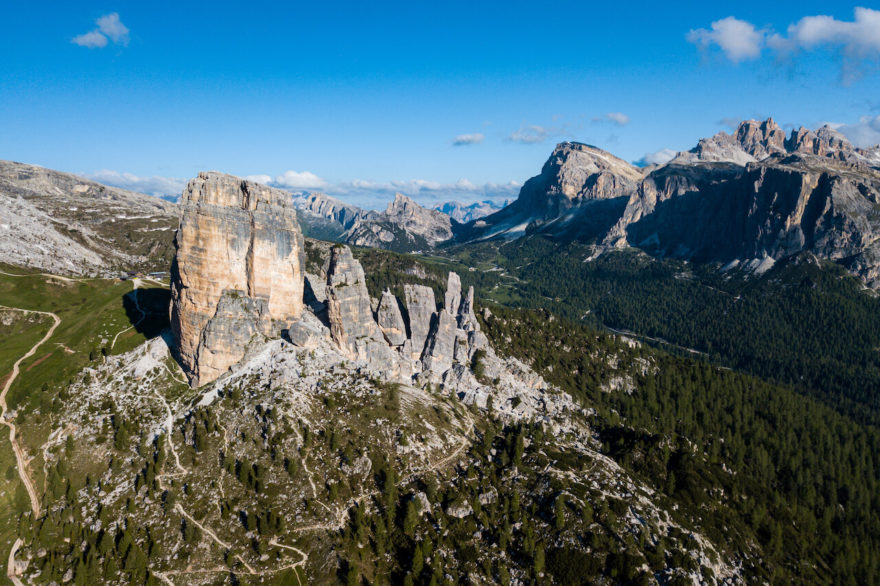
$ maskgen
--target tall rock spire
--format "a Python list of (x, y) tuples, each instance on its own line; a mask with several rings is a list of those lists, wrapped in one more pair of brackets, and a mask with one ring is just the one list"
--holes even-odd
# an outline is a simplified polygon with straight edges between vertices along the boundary
[(304, 242), (288, 193), (217, 172), (202, 172), (188, 184), (182, 195), (180, 223), (175, 242), (177, 249), (171, 272), (171, 324), (181, 364), (192, 386), (199, 386), (214, 380), (243, 357), (248, 343), (255, 334), (273, 335), (301, 315), (303, 308), (303, 292)]

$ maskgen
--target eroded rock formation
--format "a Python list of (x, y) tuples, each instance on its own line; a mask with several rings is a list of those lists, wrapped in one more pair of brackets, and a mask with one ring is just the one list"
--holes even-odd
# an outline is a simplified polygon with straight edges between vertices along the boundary
[[(432, 288), (419, 285), (405, 285), (406, 316), (401, 310), (400, 301), (389, 291), (385, 291), (373, 310), (362, 267), (346, 245), (334, 245), (331, 249), (326, 281), (327, 301), (327, 335), (346, 357), (360, 364), (369, 371), (409, 383), (415, 379), (424, 382), (443, 382), (455, 368), (469, 369), (476, 349), (488, 348), (488, 341), (480, 331), (473, 310), (473, 287), (469, 287), (467, 295), (462, 299), (460, 277), (455, 273), (449, 273), (443, 307), (438, 308)], [(322, 338), (311, 323), (303, 321), (291, 325), (286, 338), (297, 346), (310, 347)]]
[(285, 192), (217, 172), (204, 172), (190, 182), (182, 194), (180, 223), (175, 243), (177, 249), (172, 268), (172, 292), (171, 323), (181, 364), (194, 387), (214, 380), (244, 357), (248, 343), (256, 336), (274, 336), (302, 314), (304, 252), (303, 239), (289, 195)]

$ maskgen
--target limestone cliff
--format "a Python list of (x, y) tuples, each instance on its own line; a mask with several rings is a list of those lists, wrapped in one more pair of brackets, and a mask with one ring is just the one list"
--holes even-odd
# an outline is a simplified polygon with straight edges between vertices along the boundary
[(204, 172), (189, 182), (180, 200), (181, 213), (172, 272), (171, 324), (180, 361), (193, 386), (199, 386), (214, 380), (243, 357), (248, 342), (255, 335), (273, 335), (301, 315), (303, 308), (303, 288), (304, 248), (302, 235), (288, 193), (217, 172)]

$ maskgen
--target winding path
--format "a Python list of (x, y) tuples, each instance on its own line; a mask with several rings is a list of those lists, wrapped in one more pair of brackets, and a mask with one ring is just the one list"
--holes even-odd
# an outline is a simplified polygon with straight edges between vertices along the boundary
[[(0, 309), (19, 311), (26, 314), (33, 313), (52, 317), (54, 322), (45, 335), (24, 355), (14, 363), (12, 372), (7, 378), (0, 395), (0, 421), (10, 429), (9, 439), (17, 460), (17, 466), (20, 478), (26, 489), (30, 500), (33, 516), (35, 520), (39, 517), (40, 511), (39, 497), (28, 472), (26, 456), (16, 440), (17, 429), (11, 418), (7, 418), (8, 407), (6, 401), (6, 396), (13, 383), (20, 373), (20, 366), (22, 362), (34, 355), (39, 347), (49, 340), (62, 320), (54, 313), (17, 308), (0, 305)], [(9, 555), (7, 567), (7, 576), (15, 586), (24, 586), (16, 574), (15, 555), (22, 543), (20, 538), (14, 542)]]
[(16, 308), (0, 305), (0, 309), (19, 311), (26, 314), (33, 313), (50, 316), (55, 321), (41, 340), (36, 343), (29, 351), (15, 362), (12, 373), (8, 377), (0, 395), (0, 421), (10, 429), (9, 439), (16, 456), (19, 475), (29, 495), (34, 519), (39, 517), (40, 509), (39, 498), (27, 470), (27, 460), (23, 451), (16, 441), (16, 426), (7, 416), (8, 407), (6, 401), (6, 396), (13, 383), (20, 373), (20, 367), (21, 363), (35, 354), (37, 349), (49, 339), (62, 321), (55, 313)]

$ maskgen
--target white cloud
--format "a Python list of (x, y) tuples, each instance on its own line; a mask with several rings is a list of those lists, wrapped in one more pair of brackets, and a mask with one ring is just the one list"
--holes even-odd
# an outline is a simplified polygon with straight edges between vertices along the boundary
[(880, 144), (880, 115), (874, 117), (868, 116), (861, 117), (858, 123), (852, 124), (832, 124), (831, 126), (843, 134), (857, 147), (866, 148)]
[(731, 17), (713, 22), (710, 30), (704, 29), (691, 30), (685, 37), (702, 50), (707, 50), (714, 45), (720, 48), (727, 58), (734, 63), (758, 58), (765, 46), (781, 57), (790, 57), (800, 52), (815, 51), (823, 48), (839, 51), (843, 61), (842, 75), (844, 82), (850, 82), (861, 76), (866, 61), (880, 62), (880, 11), (856, 6), (853, 21), (838, 20), (830, 15), (806, 16), (787, 27), (785, 34), (776, 33), (770, 30), (756, 28), (754, 24)]
[(118, 13), (111, 13), (98, 18), (96, 21), (97, 28), (73, 38), (71, 42), (77, 45), (89, 48), (102, 48), (107, 46), (110, 40), (115, 44), (126, 46), (129, 41), (129, 30), (120, 20)]
[(609, 112), (600, 117), (593, 118), (593, 122), (599, 122), (604, 121), (611, 122), (619, 126), (625, 126), (629, 124), (631, 120), (629, 116), (623, 113), (619, 112)]
[(779, 52), (783, 57), (802, 51), (810, 51), (823, 47), (839, 50), (843, 58), (842, 76), (844, 83), (849, 83), (861, 77), (864, 61), (880, 61), (880, 11), (858, 7), (854, 11), (854, 21), (841, 21), (827, 15), (807, 16), (787, 28), (786, 35), (774, 34), (768, 40), (768, 45)]
[(809, 50), (822, 45), (834, 45), (842, 48), (848, 56), (859, 58), (876, 57), (880, 54), (880, 11), (857, 7), (854, 11), (854, 21), (840, 21), (831, 16), (822, 15), (805, 17), (787, 28), (787, 38), (777, 34), (770, 37), (770, 45), (781, 50)]
[(111, 170), (101, 170), (88, 174), (83, 174), (83, 176), (96, 182), (158, 197), (165, 196), (179, 196), (182, 192), (187, 183), (187, 179), (157, 176), (143, 177), (130, 173)]
[(300, 172), (289, 170), (274, 178), (273, 186), (294, 189), (319, 189), (327, 186), (327, 182), (313, 173), (306, 171)]
[(461, 146), (478, 144), (482, 143), (485, 137), (482, 133), (473, 133), (471, 134), (464, 134), (456, 136), (453, 140), (453, 146)]
[(120, 20), (118, 13), (110, 13), (97, 19), (96, 23), (100, 31), (109, 38), (116, 44), (127, 45), (129, 40), (129, 30)]
[(94, 30), (74, 37), (71, 42), (77, 45), (89, 48), (101, 48), (106, 46), (109, 40), (101, 33), (97, 30)]
[(525, 144), (535, 144), (545, 141), (549, 135), (549, 131), (544, 127), (536, 125), (530, 125), (528, 126), (523, 126), (519, 129), (507, 137), (507, 141), (518, 142)]
[(256, 175), (248, 175), (244, 178), (247, 180), (267, 185), (272, 182), (272, 177), (268, 175), (262, 174)]
[(678, 154), (674, 149), (664, 148), (651, 153), (647, 153), (640, 159), (634, 162), (635, 165), (640, 166), (646, 166), (654, 164), (664, 164), (670, 161)]
[(706, 51), (713, 45), (717, 45), (729, 60), (735, 63), (758, 58), (765, 43), (765, 31), (757, 30), (753, 24), (731, 16), (711, 23), (711, 30), (701, 29), (690, 30), (685, 39)]

